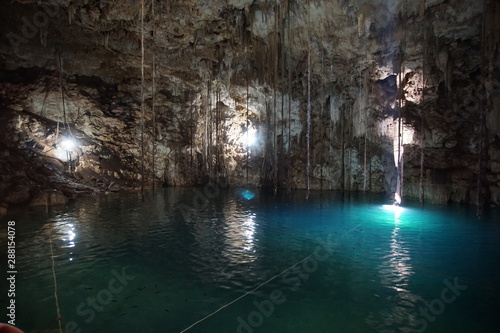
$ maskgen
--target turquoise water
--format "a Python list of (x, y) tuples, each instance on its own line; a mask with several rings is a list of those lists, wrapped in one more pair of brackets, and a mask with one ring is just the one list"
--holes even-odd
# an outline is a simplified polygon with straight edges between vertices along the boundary
[[(409, 206), (399, 209), (385, 205), (383, 198), (371, 197), (341, 198), (337, 193), (314, 191), (307, 202), (302, 191), (275, 197), (261, 193), (250, 194), (246, 191), (177, 188), (148, 193), (143, 204), (138, 194), (118, 194), (83, 199), (66, 207), (20, 213), (1, 218), (3, 231), (7, 220), (15, 220), (17, 241), (16, 324), (27, 332), (58, 332), (58, 327), (51, 256), (51, 240), (57, 281), (57, 295), (65, 332), (245, 332), (497, 332), (500, 322), (500, 220), (498, 211), (491, 211), (481, 220), (477, 220), (473, 209), (457, 206)], [(2, 281), (1, 305), (5, 310), (6, 297)], [(7, 321), (3, 313), (0, 321)]]

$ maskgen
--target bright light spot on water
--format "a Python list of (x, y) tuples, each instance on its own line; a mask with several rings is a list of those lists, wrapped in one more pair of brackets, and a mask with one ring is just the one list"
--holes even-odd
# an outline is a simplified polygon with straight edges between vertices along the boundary
[[(394, 205), (383, 205), (382, 208), (386, 211), (394, 212), (394, 219), (396, 223), (400, 222), (400, 219), (401, 213), (406, 209), (398, 205), (392, 204)], [(397, 194), (395, 195), (398, 197), (399, 197)]]
[(75, 247), (75, 243), (74, 241), (76, 237), (76, 233), (75, 233), (73, 224), (68, 224), (69, 229), (62, 234), (66, 236), (67, 237), (62, 236), (61, 239), (66, 242), (68, 244), (62, 247), (68, 248), (72, 248)]
[(404, 211), (405, 210), (404, 207), (403, 207), (396, 205), (383, 205), (382, 208), (387, 211), (400, 212)]
[(245, 221), (242, 226), (244, 237), (245, 235), (245, 244), (244, 249), (245, 251), (249, 251), (253, 250), (254, 244), (254, 236), (256, 227), (255, 224), (255, 220), (254, 222), (255, 215), (251, 215), (245, 219)]

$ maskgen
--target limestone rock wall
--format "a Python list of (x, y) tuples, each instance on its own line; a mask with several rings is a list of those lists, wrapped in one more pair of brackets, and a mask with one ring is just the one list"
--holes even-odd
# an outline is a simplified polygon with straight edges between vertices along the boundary
[[(141, 24), (141, 1), (52, 0), (39, 4), (35, 1), (11, 1), (1, 13), (0, 68), (0, 113), (2, 124), (0, 143), (2, 181), (0, 191), (4, 205), (24, 203), (51, 188), (63, 189), (65, 196), (73, 196), (80, 192), (130, 189), (153, 185), (193, 185), (224, 181), (235, 186), (257, 186), (387, 192), (391, 197), (400, 188), (404, 197), (436, 202), (500, 204), (499, 79), (499, 6), (497, 2), (365, 0), (253, 1), (145, 1), (144, 28)], [(144, 43), (144, 84), (141, 80), (141, 38)], [(77, 145), (69, 150), (63, 146), (65, 138), (73, 138)], [(246, 141), (255, 134), (255, 143)]]

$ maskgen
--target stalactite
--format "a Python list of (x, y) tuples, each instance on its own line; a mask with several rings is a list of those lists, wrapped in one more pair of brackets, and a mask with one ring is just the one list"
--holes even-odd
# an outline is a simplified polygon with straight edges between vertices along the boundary
[[(324, 132), (324, 123), (323, 125), (324, 117), (324, 78), (325, 74), (324, 69), (324, 53), (325, 52), (321, 51), (321, 89), (320, 96), (321, 100), (320, 115), (320, 143), (323, 148), (323, 142), (326, 138), (326, 136)], [(323, 163), (324, 149), (321, 149), (320, 156), (320, 189), (322, 192), (323, 188)]]
[[(334, 101), (333, 96), (329, 95), (330, 109), (330, 130), (329, 145), (328, 164), (330, 167), (330, 179), (329, 183), (330, 183), (329, 189), (332, 190), (333, 188), (333, 180), (335, 179), (334, 174), (334, 170), (332, 157), (334, 140), (335, 136), (335, 128), (334, 115), (333, 115), (335, 104), (334, 106)], [(334, 77), (333, 64), (333, 58), (330, 67), (330, 71), (331, 77)]]
[(345, 109), (347, 108), (347, 104), (344, 104), (341, 108), (341, 113), (340, 117), (341, 125), (340, 124), (341, 131), (340, 135), (341, 139), (341, 146), (340, 144), (341, 150), (341, 177), (340, 175), (341, 183), (341, 191), (345, 193), (345, 131), (344, 127), (345, 119)]
[(223, 132), (221, 99), (221, 91), (220, 86), (217, 91), (217, 160), (218, 158), (217, 167), (217, 183), (223, 178), (225, 173), (224, 170), (224, 151)]
[(369, 175), (368, 180), (368, 190), (371, 191), (372, 189), (372, 159), (370, 158), (369, 164), (368, 168), (369, 166), (368, 175)]
[(419, 193), (419, 201), (421, 206), (425, 205), (424, 204), (424, 184), (423, 186), (424, 178), (424, 162), (425, 154), (424, 156), (425, 134), (424, 122), (425, 112), (425, 107), (426, 71), (427, 45), (428, 41), (427, 34), (427, 27), (425, 27), (424, 33), (424, 37), (422, 69), (422, 87), (421, 110), (421, 122), (420, 126), (421, 130), (420, 141), (420, 170)]
[(267, 184), (270, 184), (273, 180), (273, 176), (274, 172), (273, 167), (273, 133), (271, 129), (272, 121), (272, 113), (273, 111), (271, 107), (270, 103), (267, 99), (265, 108), (266, 114), (266, 124), (267, 130), (265, 148), (265, 157), (263, 161), (263, 165), (262, 174), (264, 175), (264, 179)]
[(68, 7), (68, 21), (69, 25), (72, 25), (76, 11), (76, 8), (74, 4), (72, 2)]
[(220, 150), (219, 152), (220, 145), (219, 126), (220, 118), (219, 97), (219, 89), (218, 87), (215, 93), (215, 179), (217, 184), (219, 182), (220, 160)]
[[(309, 197), (310, 191), (310, 161), (311, 157), (310, 148), (311, 124), (311, 38), (309, 30), (308, 33), (308, 48), (307, 81), (307, 135), (306, 133), (307, 149), (306, 184), (307, 190), (306, 195), (306, 199), (310, 198)], [(308, 2), (309, 7), (307, 8), (310, 16), (310, 3)], [(308, 15), (308, 23), (310, 18)]]
[[(400, 166), (401, 169), (400, 174), (400, 195), (401, 201), (403, 200), (404, 192), (404, 133), (403, 114), (401, 114), (400, 121), (401, 126), (400, 127), (400, 136), (401, 140), (400, 141), (401, 145)], [(406, 54), (407, 34), (406, 26), (404, 27), (403, 32), (402, 52), (401, 71), (401, 80), (405, 72), (404, 63), (404, 58)], [(401, 86), (401, 103), (405, 102), (404, 103), (404, 114), (407, 114), (408, 102), (407, 104), (405, 95), (404, 86), (404, 80)], [(408, 10), (407, 1), (405, 0), (404, 5), (404, 15), (407, 16)], [(407, 22), (408, 18), (409, 17), (405, 17), (403, 22)], [(400, 111), (403, 112), (403, 110)]]
[(273, 46), (273, 86), (274, 84), (273, 93), (274, 130), (273, 141), (274, 141), (273, 148), (273, 159), (274, 157), (273, 166), (273, 180), (274, 194), (277, 195), (278, 185), (279, 166), (278, 157), (278, 145), (277, 138), (278, 140), (277, 107), (277, 101), (278, 79), (279, 59), (280, 61), (279, 52), (280, 40), (279, 27), (280, 19), (278, 1), (275, 1), (274, 8), (274, 12), (275, 16), (274, 19), (275, 25), (274, 23)]
[(401, 126), (402, 100), (401, 96), (402, 92), (402, 81), (401, 77), (402, 75), (400, 66), (398, 77), (398, 86), (399, 90), (398, 95), (399, 93), (398, 100), (398, 120), (397, 132), (398, 130), (397, 137), (398, 135), (397, 142), (397, 185), (396, 189), (395, 200), (398, 204), (402, 202), (401, 181)]
[(208, 84), (208, 94), (207, 92), (208, 100), (208, 107), (207, 111), (208, 117), (208, 171), (210, 182), (212, 182), (214, 178), (213, 167), (213, 126), (212, 121), (213, 123), (212, 110), (212, 91), (211, 83), (212, 85), (211, 79), (209, 79)]
[[(191, 100), (190, 111), (190, 119), (189, 123), (190, 135), (190, 164), (193, 168), (194, 164), (193, 146), (194, 144), (194, 127), (193, 108), (194, 110), (193, 100)], [(195, 175), (195, 179), (196, 177), (198, 175)]]
[(367, 188), (367, 133), (365, 133), (364, 140), (364, 163), (363, 161), (364, 169), (363, 187), (363, 191), (366, 192)]
[[(400, 131), (401, 139), (401, 148), (400, 167), (400, 193), (401, 201), (403, 200), (404, 192), (404, 136), (404, 126), (401, 118), (401, 133)], [(405, 108), (404, 108), (406, 111), (407, 106), (405, 103)]]
[(248, 185), (249, 181), (249, 147), (248, 137), (249, 133), (249, 86), (250, 60), (248, 57), (247, 49), (246, 51), (247, 57), (247, 63), (248, 65), (246, 79), (246, 134), (247, 138), (246, 143), (246, 182)]
[(287, 59), (288, 75), (288, 84), (287, 88), (288, 102), (288, 124), (287, 128), (288, 132), (287, 134), (288, 138), (288, 147), (287, 170), (287, 192), (290, 193), (291, 192), (292, 182), (291, 168), (292, 154), (291, 128), (291, 110), (292, 88), (292, 78), (291, 74), (292, 68), (292, 41), (291, 18), (292, 13), (291, 8), (291, 4), (287, 2), (287, 21), (288, 51), (289, 51)]
[(209, 83), (207, 80), (207, 89), (205, 99), (204, 118), (204, 138), (203, 142), (204, 146), (204, 159), (205, 169), (208, 175), (209, 171), (209, 152), (208, 131), (208, 119), (209, 111), (208, 107), (209, 103)]
[(156, 28), (155, 5), (156, 0), (152, 0), (151, 7), (152, 5), (152, 27), (153, 25), (152, 34), (153, 51), (152, 60), (152, 189), (154, 194), (155, 188), (156, 172), (155, 168), (156, 164), (155, 162), (156, 154), (156, 108), (155, 110), (156, 102), (156, 61), (155, 46)]
[(144, 0), (142, 0), (141, 3), (141, 178), (141, 193), (142, 201), (144, 201), (145, 172), (144, 159), (145, 154), (144, 141), (144, 118), (145, 114), (144, 97), (144, 57), (145, 59), (144, 52), (144, 17), (145, 13), (144, 4)]
[(63, 80), (63, 68), (61, 52), (58, 52), (59, 73), (59, 74), (61, 101), (63, 116), (63, 127), (66, 131), (67, 127), (67, 123), (66, 110), (65, 98)]
[(485, 40), (487, 32), (486, 21), (486, 7), (487, 0), (483, 0), (482, 30), (481, 37), (481, 78), (479, 110), (479, 141), (478, 164), (477, 189), (476, 204), (477, 209), (476, 214), (478, 218), (482, 217), (484, 207), (483, 188), (484, 186), (483, 182), (484, 166), (484, 153), (486, 141), (485, 127), (485, 105), (484, 100), (486, 97), (486, 66), (487, 68), (486, 59), (486, 50), (487, 46)]
[(276, 48), (277, 42), (276, 38), (277, 32), (277, 17), (276, 13), (277, 9), (277, 4), (274, 0), (274, 24), (272, 36), (271, 47), (272, 72), (271, 73), (272, 77), (273, 97), (272, 95), (273, 103), (273, 108), (272, 112), (273, 114), (273, 134), (272, 138), (273, 154), (272, 168), (273, 172), (272, 178), (273, 182), (273, 192), (275, 196), (277, 192), (277, 175), (278, 171), (277, 164), (277, 117), (276, 113), (277, 105), (276, 107), (277, 100), (276, 96), (277, 84), (277, 55)]
[(57, 116), (56, 127), (56, 131), (55, 140), (54, 140), (56, 145), (56, 143), (57, 143), (60, 130), (60, 115)]
[[(279, 57), (280, 61), (279, 62), (280, 69), (279, 74), (279, 90), (281, 95), (280, 114), (281, 114), (280, 121), (280, 137), (278, 154), (279, 168), (281, 180), (280, 184), (283, 188), (283, 171), (284, 165), (283, 161), (284, 155), (284, 114), (284, 94), (285, 88), (284, 84), (285, 76), (285, 43), (283, 17), (283, 13), (284, 9), (279, 5), (279, 13), (278, 17), (279, 23), (279, 44), (280, 42)], [(287, 5), (286, 1), (282, 5), (286, 8)]]
[(426, 0), (419, 0), (419, 13), (420, 17), (424, 17), (426, 8)]
[[(368, 127), (368, 122), (369, 118), (368, 109), (368, 101), (369, 100), (365, 100), (363, 104), (365, 109), (365, 127), (364, 144), (363, 177), (363, 191), (366, 192), (367, 188), (367, 152), (368, 132), (369, 134)], [(365, 69), (362, 73), (363, 77), (363, 86), (362, 84), (363, 89), (368, 90), (368, 86), (369, 70)], [(368, 99), (368, 91), (364, 91), (363, 98)]]
[(216, 157), (217, 161), (217, 176), (216, 174), (217, 183), (220, 183), (221, 181), (225, 181), (226, 177), (225, 156), (225, 148), (224, 150), (225, 142), (224, 115), (223, 104), (221, 98), (221, 88), (219, 87), (217, 88), (216, 103), (216, 113), (217, 123), (216, 127), (217, 139), (217, 153)]
[(284, 157), (284, 122), (285, 124), (284, 117), (284, 96), (285, 86), (284, 88), (285, 73), (284, 45), (283, 34), (282, 32), (282, 37), (281, 46), (282, 44), (280, 57), (281, 59), (281, 70), (280, 72), (281, 76), (280, 81), (281, 103), (280, 107), (281, 115), (281, 132), (280, 149), (279, 154), (280, 166), (284, 166), (282, 162)]
[(308, 57), (308, 62), (307, 85), (307, 133), (306, 137), (307, 143), (307, 162), (306, 173), (307, 181), (306, 179), (307, 192), (306, 197), (309, 198), (310, 184), (310, 161), (311, 157), (310, 148), (311, 124), (311, 49), (310, 42), (309, 40)]
[(277, 139), (277, 110), (276, 99), (277, 101), (276, 94), (276, 89), (274, 89), (273, 98), (273, 188), (275, 196), (277, 194), (278, 184), (278, 164)]
[(154, 54), (153, 56), (153, 60), (152, 71), (153, 75), (152, 90), (153, 97), (152, 98), (152, 150), (152, 189), (154, 194), (155, 189), (156, 171), (155, 166), (156, 168), (156, 160), (155, 162), (156, 154), (156, 112), (155, 108), (156, 100), (156, 88), (155, 84), (156, 84), (155, 80), (156, 62)]
[[(347, 175), (349, 196), (353, 190), (352, 185), (352, 152), (353, 148), (352, 145), (350, 145), (348, 151), (348, 162)], [(351, 138), (352, 136), (352, 127), (350, 127), (348, 128), (350, 136), (347, 137)]]
[(351, 117), (351, 122), (349, 122), (349, 126), (347, 128), (348, 133), (347, 136), (347, 142), (346, 142), (348, 158), (348, 162), (346, 166), (347, 169), (346, 176), (348, 184), (347, 188), (348, 188), (349, 195), (351, 195), (352, 189), (352, 160), (353, 138), (353, 130), (352, 117), (354, 110), (354, 101), (351, 100), (350, 103), (351, 103), (349, 109), (349, 114)]
[[(398, 82), (398, 132), (397, 163), (397, 185), (395, 197), (395, 201), (399, 204), (402, 202), (403, 198), (404, 189), (403, 188), (404, 184), (403, 165), (403, 134), (402, 111), (404, 95), (403, 83), (404, 67), (403, 68), (406, 43), (406, 32), (403, 28), (403, 35), (402, 39), (400, 43), (400, 52)], [(405, 2), (405, 10), (406, 8), (406, 0)], [(406, 23), (406, 17), (405, 20)]]

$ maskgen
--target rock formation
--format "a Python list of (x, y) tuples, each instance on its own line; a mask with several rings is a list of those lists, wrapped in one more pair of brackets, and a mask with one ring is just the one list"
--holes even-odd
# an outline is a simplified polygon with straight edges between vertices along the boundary
[[(500, 204), (500, 149), (499, 76), (500, 2), (493, 0), (470, 1), (454, 0), (306, 0), (168, 0), (164, 1), (20, 0), (5, 3), (1, 12), (0, 70), (0, 199), (3, 208), (32, 201), (55, 189), (70, 197), (83, 193), (165, 185), (197, 185), (212, 182), (291, 189), (301, 188), (380, 192), (434, 202), (459, 202), (479, 205)], [(256, 136), (255, 144), (248, 144), (249, 133)], [(75, 147), (65, 146), (65, 140), (74, 140)]]

